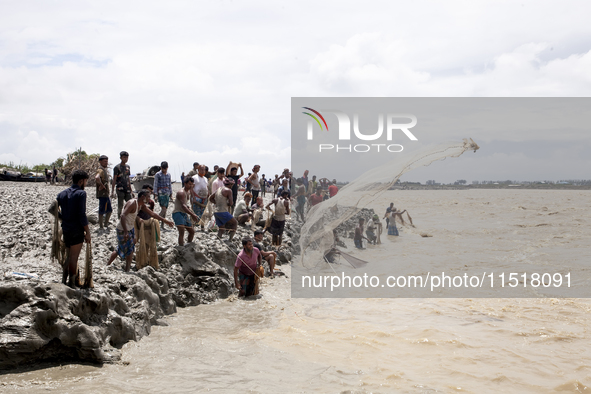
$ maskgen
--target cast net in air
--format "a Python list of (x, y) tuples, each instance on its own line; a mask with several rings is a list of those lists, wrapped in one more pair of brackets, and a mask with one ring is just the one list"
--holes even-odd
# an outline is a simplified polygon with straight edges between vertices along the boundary
[(333, 230), (351, 218), (364, 208), (371, 206), (382, 194), (395, 185), (402, 175), (419, 167), (427, 166), (436, 161), (458, 157), (468, 150), (476, 151), (480, 147), (471, 139), (465, 139), (461, 142), (444, 144), (429, 148), (418, 153), (409, 160), (405, 162), (394, 160), (371, 169), (339, 190), (337, 195), (315, 206), (307, 213), (305, 222), (301, 227), (299, 243), (300, 255), (296, 263), (306, 268), (313, 268), (318, 266), (324, 259), (325, 254), (332, 248), (335, 242)]

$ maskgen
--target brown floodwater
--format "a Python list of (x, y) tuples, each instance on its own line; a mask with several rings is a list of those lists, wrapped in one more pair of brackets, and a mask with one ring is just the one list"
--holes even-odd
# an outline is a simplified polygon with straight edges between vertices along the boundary
[[(154, 327), (150, 336), (124, 346), (122, 363), (99, 366), (73, 364), (0, 375), (0, 390), (4, 392), (187, 392), (213, 391), (261, 393), (348, 392), (427, 392), (497, 392), (520, 393), (561, 392), (571, 393), (588, 392), (591, 384), (591, 304), (587, 298), (409, 298), (291, 299), (289, 279), (283, 277), (272, 280), (265, 279), (260, 300), (231, 299), (184, 309), (165, 319), (169, 326)], [(585, 267), (591, 263), (591, 191), (482, 190), (459, 191), (395, 191), (386, 193), (378, 203), (383, 211), (391, 199), (398, 208), (408, 209), (417, 228), (402, 227), (401, 237), (384, 237), (384, 244), (353, 253), (371, 263), (384, 264), (388, 255), (413, 260), (453, 258), (457, 262), (484, 267), (489, 263), (513, 268), (534, 264), (551, 267), (563, 265)], [(290, 267), (282, 266), (282, 270), (290, 276)], [(420, 232), (428, 232), (432, 237), (422, 238)]]

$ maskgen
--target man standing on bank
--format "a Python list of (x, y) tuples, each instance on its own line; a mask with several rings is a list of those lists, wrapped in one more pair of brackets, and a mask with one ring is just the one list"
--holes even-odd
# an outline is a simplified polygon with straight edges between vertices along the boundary
[(129, 273), (132, 261), (135, 250), (135, 245), (137, 242), (137, 238), (135, 232), (136, 221), (139, 227), (142, 220), (137, 217), (138, 214), (142, 209), (149, 197), (149, 193), (145, 188), (138, 193), (138, 198), (126, 202), (125, 206), (116, 229), (118, 246), (112, 253), (106, 265), (110, 265), (115, 259), (118, 256), (126, 262), (125, 271)]
[(256, 199), (258, 196), (261, 189), (260, 180), (260, 178), (258, 174), (260, 170), (260, 165), (255, 165), (253, 168), (253, 173), (248, 177), (247, 181), (251, 186), (252, 199), (256, 201)]
[(114, 190), (117, 186), (118, 210), (118, 217), (120, 217), (125, 202), (130, 201), (133, 197), (130, 180), (130, 168), (127, 164), (129, 156), (128, 152), (122, 151), (120, 154), (121, 163), (115, 166), (113, 172), (112, 189), (111, 193), (114, 197)]
[[(289, 206), (289, 192), (284, 190), (280, 193), (280, 197), (271, 201), (266, 207), (268, 209), (271, 205), (275, 205), (274, 213), (271, 224), (268, 230), (272, 235), (272, 246), (281, 246), (282, 240), (282, 235), (284, 230), (286, 217), (291, 214)], [(284, 180), (285, 184), (288, 181)]]
[(90, 243), (91, 239), (86, 212), (86, 193), (84, 189), (87, 183), (89, 176), (84, 170), (75, 170), (72, 175), (72, 186), (58, 194), (57, 198), (58, 204), (61, 210), (63, 237), (65, 245), (69, 248), (69, 252), (68, 259), (64, 265), (62, 282), (72, 288), (76, 287), (75, 279), (77, 272), (79, 255), (82, 248), (83, 242)]
[[(232, 187), (233, 203), (235, 204), (231, 207), (233, 211), (237, 203), (238, 191), (239, 187), (238, 182), (241, 177), (245, 175), (241, 163), (234, 163), (230, 161), (226, 169), (226, 173), (227, 177), (232, 179), (234, 181), (234, 185)], [(238, 167), (240, 170), (240, 175), (238, 175)]]
[(223, 234), (223, 231), (228, 231), (230, 242), (235, 235), (238, 223), (236, 219), (229, 212), (230, 208), (233, 204), (231, 188), (233, 184), (233, 179), (225, 178), (223, 187), (218, 188), (215, 194), (212, 194), (209, 198), (211, 203), (215, 204), (215, 208), (214, 217), (219, 230), (218, 233), (218, 237), (221, 238)]
[[(198, 174), (192, 177), (194, 186), (192, 193), (193, 198), (191, 198), (193, 211), (200, 220), (207, 205), (207, 200), (209, 196), (208, 191), (208, 181), (206, 177), (207, 170), (205, 165), (198, 165)], [(201, 230), (204, 231), (204, 226), (201, 224)]]
[(191, 243), (193, 240), (195, 232), (191, 218), (196, 222), (198, 222), (199, 218), (191, 209), (191, 194), (194, 187), (194, 179), (191, 177), (187, 177), (182, 189), (177, 192), (172, 216), (179, 233), (178, 240), (180, 246), (184, 245), (184, 234), (186, 229), (188, 235), (187, 243)]
[(99, 212), (98, 221), (100, 229), (108, 227), (112, 209), (110, 197), (108, 188), (109, 184), (109, 178), (107, 166), (108, 166), (108, 157), (102, 154), (99, 158), (99, 162), (100, 166), (95, 176), (96, 190), (96, 196), (99, 201)]
[[(161, 164), (161, 170), (155, 174), (154, 181), (154, 195), (158, 202), (161, 208), (160, 215), (161, 217), (166, 218), (167, 209), (172, 198), (172, 188), (171, 177), (168, 172), (168, 164), (165, 160)], [(161, 221), (161, 228), (164, 229), (164, 225)]]
[[(187, 177), (192, 177), (198, 174), (199, 170), (198, 172), (199, 163), (198, 162), (194, 162), (193, 165), (193, 169), (188, 172)], [(184, 186), (184, 183), (183, 184)]]

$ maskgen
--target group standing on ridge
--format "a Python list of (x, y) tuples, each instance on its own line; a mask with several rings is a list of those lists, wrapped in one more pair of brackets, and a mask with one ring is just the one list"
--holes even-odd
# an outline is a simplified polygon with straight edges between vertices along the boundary
[[(91, 237), (86, 214), (86, 194), (85, 187), (90, 176), (95, 177), (99, 232), (109, 231), (111, 224), (115, 225), (117, 245), (106, 263), (110, 265), (118, 257), (125, 262), (125, 270), (130, 271), (138, 241), (142, 242), (138, 229), (144, 229), (146, 223), (161, 223), (155, 229), (158, 240), (158, 231), (167, 231), (165, 225), (178, 228), (178, 245), (193, 241), (196, 230), (207, 231), (217, 226), (217, 237), (224, 242), (232, 241), (238, 226), (252, 222), (253, 238), (243, 242), (244, 250), (237, 257), (237, 266), (236, 286), (242, 295), (253, 294), (252, 275), (256, 275), (252, 261), (267, 261), (272, 277), (278, 253), (263, 250), (262, 243), (265, 233), (270, 233), (273, 247), (281, 246), (286, 219), (291, 215), (292, 187), (297, 187), (298, 215), (304, 221), (304, 205), (308, 204), (308, 209), (337, 193), (336, 181), (331, 182), (324, 178), (317, 182), (315, 175), (310, 182), (305, 171), (304, 177), (296, 180), (287, 168), (273, 178), (261, 173), (261, 166), (256, 163), (246, 177), (242, 163), (229, 162), (225, 167), (215, 165), (210, 173), (208, 166), (195, 162), (192, 169), (181, 174), (182, 184), (181, 189), (173, 193), (173, 184), (167, 161), (162, 161), (154, 177), (153, 184), (145, 184), (137, 192), (132, 189), (132, 174), (128, 163), (129, 153), (123, 150), (119, 155), (119, 161), (110, 173), (108, 166), (109, 158), (105, 154), (99, 157), (99, 167), (95, 174), (89, 174), (82, 170), (76, 170), (73, 174), (73, 185), (60, 193), (57, 199), (61, 212), (62, 227), (66, 246), (70, 248), (69, 259), (64, 269), (64, 282), (74, 287), (73, 276), (77, 269), (77, 261), (84, 242), (91, 243)], [(112, 224), (113, 207), (110, 200), (117, 198), (117, 220)], [(268, 192), (272, 197), (267, 204), (264, 200)], [(241, 196), (239, 192), (241, 185), (244, 191)], [(263, 229), (254, 229), (257, 224)], [(303, 178), (306, 186), (302, 190)], [(160, 208), (156, 214), (156, 203)], [(172, 220), (166, 219), (169, 214)]]
[[(275, 252), (262, 251), (261, 244), (265, 233), (270, 233), (273, 247), (280, 247), (287, 217), (291, 216), (291, 209), (295, 208), (295, 219), (304, 222), (309, 211), (324, 201), (337, 195), (339, 190), (336, 180), (314, 176), (310, 180), (308, 169), (297, 180), (287, 167), (273, 178), (261, 173), (261, 166), (256, 163), (246, 177), (242, 163), (229, 162), (225, 167), (215, 165), (211, 173), (208, 166), (195, 162), (191, 170), (181, 175), (182, 187), (175, 194), (168, 162), (163, 160), (152, 184), (144, 184), (136, 197), (132, 186), (128, 152), (122, 151), (119, 156), (121, 161), (114, 166), (111, 177), (108, 168), (108, 158), (105, 154), (99, 157), (99, 167), (94, 177), (98, 202), (98, 219), (99, 231), (108, 230), (111, 223), (112, 208), (111, 199), (117, 198), (116, 247), (107, 262), (108, 266), (118, 257), (125, 261), (125, 270), (130, 271), (139, 235), (138, 230), (144, 223), (154, 223), (157, 230), (166, 231), (164, 225), (177, 228), (179, 245), (189, 242), (193, 241), (196, 229), (207, 232), (213, 227), (217, 227), (217, 237), (222, 241), (232, 241), (238, 226), (253, 222), (254, 239), (243, 239), (243, 251), (237, 256), (235, 273), (236, 285), (241, 295), (253, 294), (257, 265), (263, 260), (268, 262), (272, 277), (277, 256)], [(72, 174), (72, 185), (58, 195), (57, 200), (61, 213), (63, 239), (70, 252), (64, 268), (64, 283), (74, 286), (73, 278), (77, 270), (77, 261), (84, 242), (90, 243), (91, 239), (86, 212), (86, 185), (90, 175), (84, 171), (78, 170)], [(382, 224), (378, 215), (373, 215), (366, 225), (365, 219), (360, 218), (354, 233), (354, 246), (363, 250), (364, 240), (373, 245), (381, 242)], [(407, 211), (398, 211), (391, 202), (384, 215), (388, 235), (399, 236), (396, 219), (404, 223), (401, 215)], [(56, 169), (46, 172), (48, 181), (53, 181), (51, 176), (57, 173)], [(266, 205), (263, 199), (268, 192), (272, 197)], [(167, 219), (169, 207), (172, 203), (171, 220)], [(156, 202), (160, 207), (159, 213), (154, 212)], [(260, 225), (264, 230), (254, 230), (256, 225)], [(239, 190), (242, 185), (244, 190), (241, 196)], [(266, 221), (263, 212), (268, 212)], [(407, 215), (412, 225), (412, 219)]]

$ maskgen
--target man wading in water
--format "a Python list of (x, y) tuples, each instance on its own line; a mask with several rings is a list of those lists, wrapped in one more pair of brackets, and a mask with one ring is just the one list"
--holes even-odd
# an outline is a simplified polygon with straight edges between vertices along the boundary
[(82, 248), (83, 242), (90, 243), (91, 239), (86, 212), (86, 193), (84, 189), (87, 183), (89, 176), (84, 170), (75, 170), (72, 176), (73, 183), (71, 187), (58, 194), (57, 198), (58, 204), (61, 209), (62, 227), (65, 246), (69, 248), (69, 258), (64, 265), (63, 270), (63, 283), (73, 288), (76, 284), (75, 279), (77, 272), (79, 255)]
[(255, 288), (255, 274), (257, 267), (261, 265), (262, 262), (261, 253), (258, 248), (254, 248), (253, 241), (249, 238), (242, 239), (243, 250), (238, 255), (235, 263), (234, 274), (235, 287), (240, 291), (239, 296), (243, 296), (247, 297), (253, 295)]
[(369, 243), (371, 241), (363, 235), (364, 225), (364, 218), (359, 218), (359, 222), (358, 226), (356, 226), (355, 230), (354, 241), (355, 247), (359, 249), (364, 249), (362, 243), (362, 239), (366, 239)]
[(302, 179), (298, 178), (296, 181), (297, 187), (296, 197), (298, 205), (296, 209), (296, 214), (300, 217), (302, 222), (304, 222), (304, 210), (306, 202), (306, 187)]

